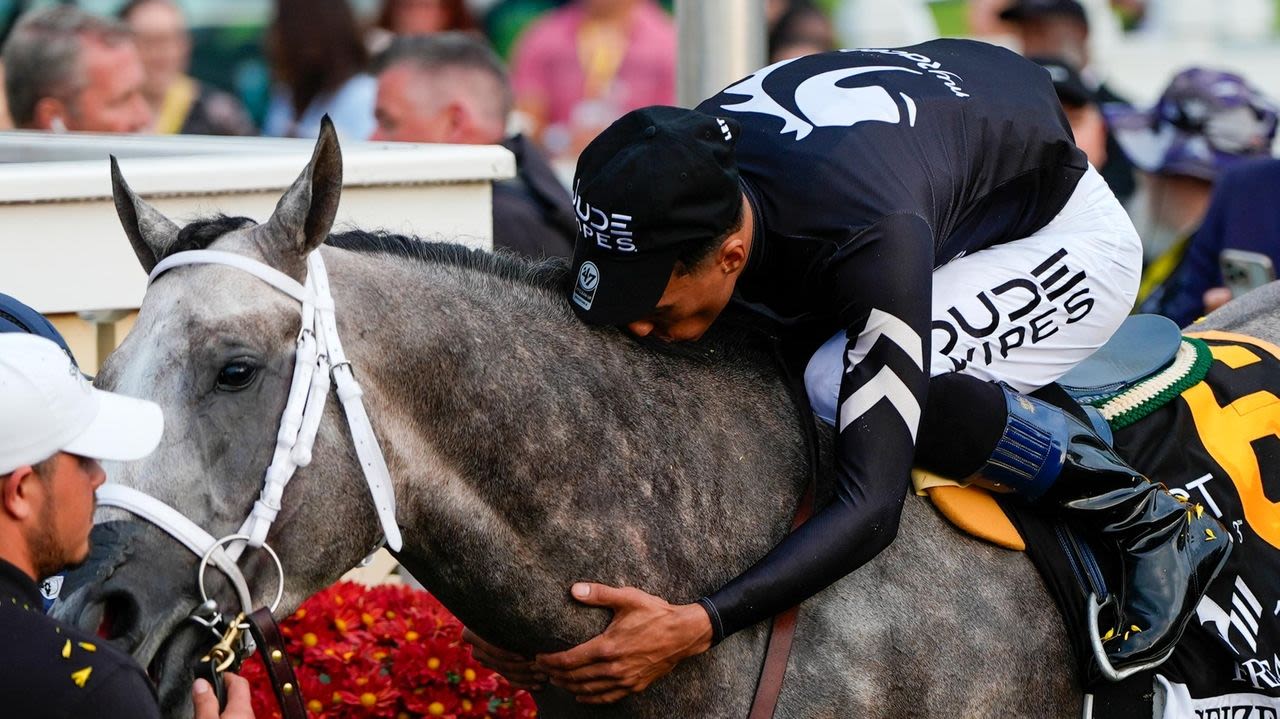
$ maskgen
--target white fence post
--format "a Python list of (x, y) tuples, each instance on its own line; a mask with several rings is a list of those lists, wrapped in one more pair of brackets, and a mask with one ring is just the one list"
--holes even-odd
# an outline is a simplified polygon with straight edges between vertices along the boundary
[(677, 96), (680, 106), (692, 107), (736, 80), (763, 66), (766, 58), (766, 30), (763, 0), (676, 0), (675, 6), (678, 38)]

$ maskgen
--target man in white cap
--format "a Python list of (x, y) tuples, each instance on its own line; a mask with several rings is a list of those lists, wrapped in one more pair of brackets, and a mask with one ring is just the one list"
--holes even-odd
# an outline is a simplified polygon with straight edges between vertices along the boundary
[[(133, 461), (152, 453), (161, 438), (164, 417), (156, 404), (92, 388), (63, 349), (47, 338), (16, 332), (0, 334), (0, 637), (0, 701), (6, 715), (35, 719), (46, 717), (160, 717), (154, 690), (145, 674), (132, 658), (93, 636), (44, 615), (36, 581), (87, 559), (94, 511), (94, 491), (107, 480), (99, 460)], [(247, 683), (235, 676), (228, 679), (228, 707), (221, 719), (252, 719)], [(218, 704), (207, 685), (195, 695), (196, 719), (218, 719)]]

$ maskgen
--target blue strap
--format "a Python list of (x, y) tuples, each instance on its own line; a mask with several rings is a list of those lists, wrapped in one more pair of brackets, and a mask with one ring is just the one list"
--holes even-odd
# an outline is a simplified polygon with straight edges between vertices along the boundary
[(1088, 419), (1091, 426), (1100, 439), (1102, 439), (1109, 447), (1114, 447), (1114, 433), (1110, 424), (1105, 418), (1102, 413), (1098, 408), (1084, 404), (1081, 408)]
[(1007, 419), (1004, 431), (986, 464), (980, 471), (984, 479), (1013, 491), (1030, 501), (1034, 501), (1045, 493), (1058, 477), (1065, 462), (1069, 433), (1066, 415), (1058, 408), (1002, 386), (1006, 401)]

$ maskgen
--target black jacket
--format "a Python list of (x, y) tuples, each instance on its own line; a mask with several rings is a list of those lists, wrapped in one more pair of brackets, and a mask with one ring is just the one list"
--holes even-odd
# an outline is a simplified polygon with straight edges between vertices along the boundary
[(735, 151), (743, 188), (755, 214), (754, 247), (737, 287), (740, 298), (785, 319), (821, 324), (827, 337), (843, 329), (848, 338), (837, 428), (835, 499), (752, 568), (704, 600), (719, 638), (795, 605), (871, 559), (893, 540), (908, 485), (915, 440), (930, 375), (932, 270), (960, 256), (1027, 237), (1049, 223), (1066, 204), (1088, 164), (1075, 144), (1048, 74), (1036, 64), (991, 44), (957, 40), (938, 40), (902, 49), (837, 51), (776, 63), (733, 85), (697, 107), (704, 113), (738, 120), (740, 132)]
[(148, 719), (160, 717), (154, 687), (135, 660), (104, 640), (57, 621), (41, 612), (42, 600), (36, 584), (29, 576), (10, 563), (0, 559), (0, 716), (28, 719), (110, 719), (115, 718)]
[(511, 250), (530, 258), (571, 256), (577, 228), (568, 193), (554, 174), (546, 159), (523, 135), (516, 135), (501, 143), (516, 157), (517, 177), (495, 183), (493, 193), (494, 246)]

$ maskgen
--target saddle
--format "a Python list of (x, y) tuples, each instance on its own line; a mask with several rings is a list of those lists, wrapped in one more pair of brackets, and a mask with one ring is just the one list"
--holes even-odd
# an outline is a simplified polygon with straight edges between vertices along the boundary
[[(1157, 409), (1188, 386), (1202, 380), (1212, 359), (1196, 345), (1197, 340), (1184, 338), (1175, 322), (1158, 315), (1136, 315), (1128, 318), (1105, 345), (1058, 381), (1057, 385), (1079, 404), (1099, 435), (1108, 442), (1112, 442), (1112, 429), (1126, 426)], [(988, 490), (959, 481), (942, 477), (917, 468), (911, 477), (917, 495), (927, 496), (944, 517), (963, 532), (997, 546), (1016, 551), (1025, 551), (1028, 544), (1003, 506)]]
[[(1095, 555), (1086, 539), (1075, 534), (1069, 526), (1008, 496), (1000, 497), (987, 490), (916, 469), (912, 476), (916, 493), (928, 497), (941, 514), (961, 531), (999, 547), (1028, 554), (1062, 614), (1094, 716), (1107, 719), (1151, 714), (1151, 669), (1116, 683), (1100, 680), (1092, 663), (1091, 646), (1085, 638), (1092, 633), (1081, 601), (1089, 596), (1107, 597), (1107, 579), (1119, 576), (1114, 556)], [(1101, 438), (1113, 442), (1112, 427), (1119, 429), (1144, 417), (1178, 396), (1182, 390), (1203, 380), (1213, 359), (1203, 341), (1183, 337), (1175, 322), (1159, 316), (1143, 315), (1128, 318), (1107, 344), (1058, 381), (1058, 398), (1076, 401)]]

